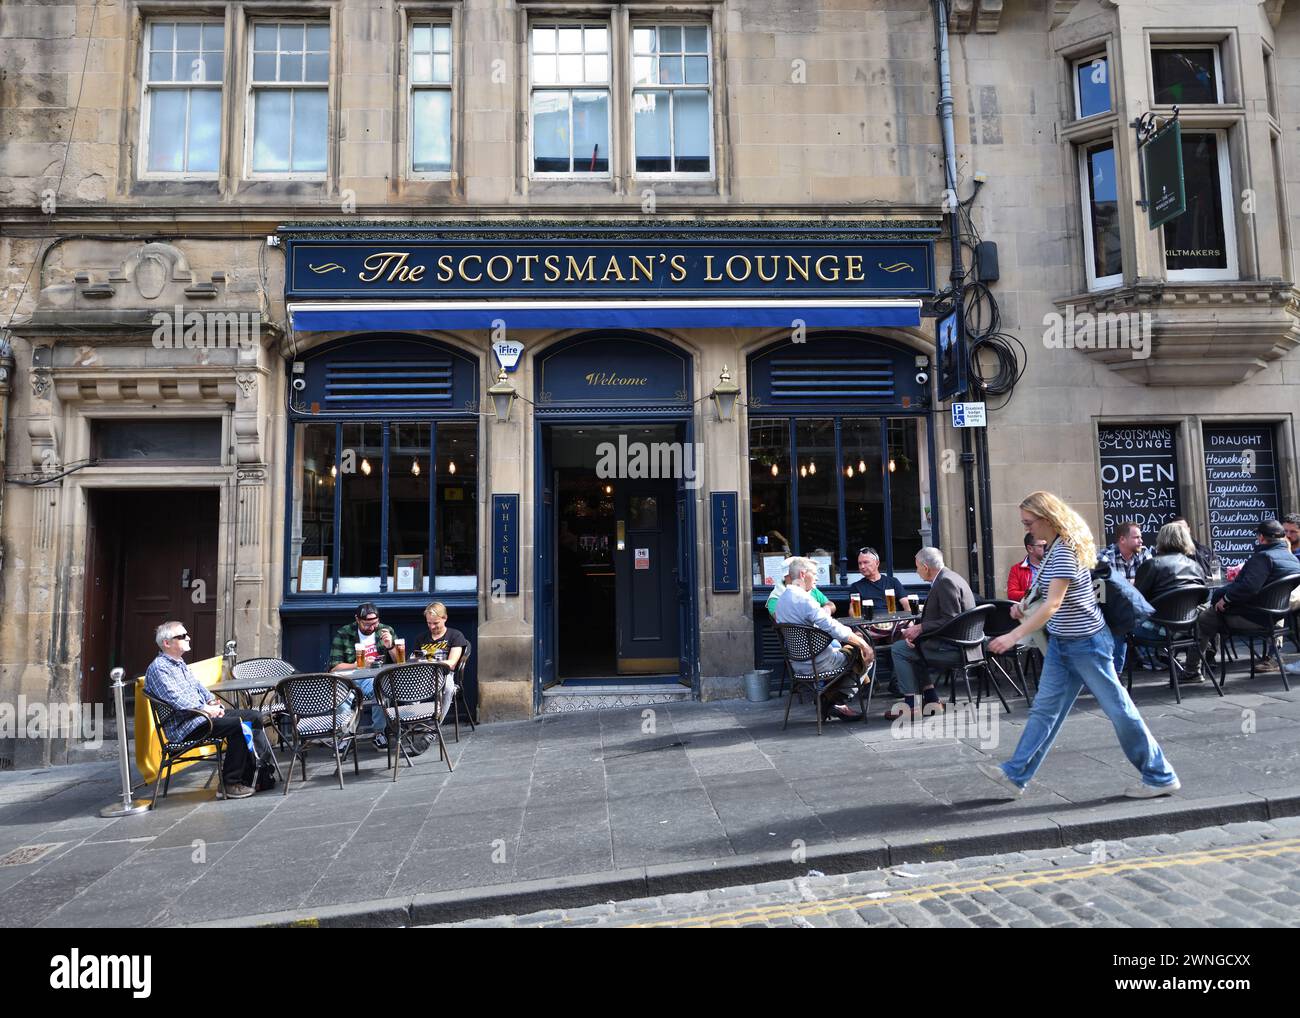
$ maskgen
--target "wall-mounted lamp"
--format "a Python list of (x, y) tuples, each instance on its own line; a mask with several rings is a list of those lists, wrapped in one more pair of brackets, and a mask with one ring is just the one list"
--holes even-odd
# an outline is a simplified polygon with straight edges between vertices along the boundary
[(732, 380), (728, 368), (724, 365), (717, 384), (710, 394), (716, 405), (719, 420), (724, 422), (732, 420), (736, 404), (741, 390)]
[(501, 368), (496, 382), (488, 391), (493, 401), (494, 409), (498, 423), (509, 421), (510, 411), (517, 392), (508, 380), (505, 369)]

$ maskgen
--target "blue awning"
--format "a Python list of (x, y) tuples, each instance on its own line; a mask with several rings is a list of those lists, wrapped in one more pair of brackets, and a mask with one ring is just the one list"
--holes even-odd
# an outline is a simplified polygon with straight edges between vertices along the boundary
[(720, 299), (716, 300), (609, 300), (381, 302), (332, 302), (290, 303), (289, 310), (292, 329), (304, 332), (336, 332), (453, 329), (490, 329), (501, 326), (512, 329), (589, 328), (704, 328), (791, 327), (797, 320), (811, 328), (840, 327), (918, 327), (921, 322), (921, 301), (916, 299)]

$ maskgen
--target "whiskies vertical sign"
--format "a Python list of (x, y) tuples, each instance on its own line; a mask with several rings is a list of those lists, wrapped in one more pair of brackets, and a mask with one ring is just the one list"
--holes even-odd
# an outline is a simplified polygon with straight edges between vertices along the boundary
[(714, 492), (711, 496), (711, 506), (713, 549), (713, 592), (738, 592), (740, 588), (737, 558), (738, 548), (736, 532), (738, 508), (738, 494), (734, 492)]
[(1224, 565), (1241, 564), (1253, 554), (1256, 536), (1255, 529), (1260, 520), (1279, 517), (1278, 485), (1272, 427), (1266, 424), (1251, 427), (1205, 427), (1203, 432), (1211, 543)]
[(495, 494), (492, 498), (492, 594), (503, 593), (508, 596), (518, 596), (518, 524), (520, 496), (516, 494)]

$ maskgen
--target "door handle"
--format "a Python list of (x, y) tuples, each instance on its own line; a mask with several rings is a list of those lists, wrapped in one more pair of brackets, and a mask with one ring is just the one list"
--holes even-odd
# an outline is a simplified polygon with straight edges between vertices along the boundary
[(191, 570), (188, 568), (182, 569), (181, 580), (181, 589), (188, 589), (190, 585)]

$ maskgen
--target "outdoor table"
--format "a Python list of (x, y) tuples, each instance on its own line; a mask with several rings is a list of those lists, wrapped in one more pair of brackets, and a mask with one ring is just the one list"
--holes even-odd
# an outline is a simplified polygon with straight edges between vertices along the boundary
[[(232, 707), (238, 709), (241, 695), (247, 705), (253, 709), (253, 693), (258, 692), (268, 693), (273, 691), (279, 680), (270, 680), (265, 677), (238, 679), (228, 678), (209, 686), (209, 690)], [(232, 699), (222, 694), (234, 694)]]

